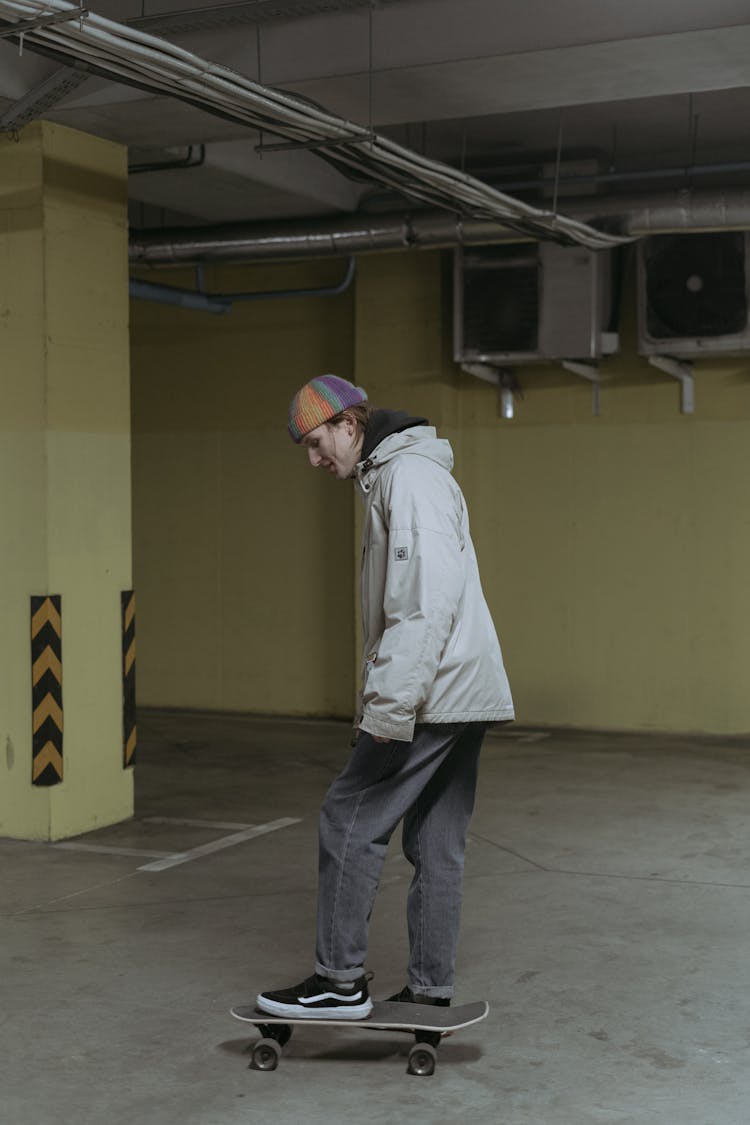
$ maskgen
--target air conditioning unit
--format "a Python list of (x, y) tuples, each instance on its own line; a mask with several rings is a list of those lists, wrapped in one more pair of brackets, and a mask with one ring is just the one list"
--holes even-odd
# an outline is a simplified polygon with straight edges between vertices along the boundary
[(691, 356), (750, 351), (750, 322), (748, 298), (748, 233), (730, 231), (709, 233), (656, 235), (642, 240), (638, 249), (638, 313), (639, 353), (646, 355)]
[(482, 363), (504, 365), (566, 359), (591, 360), (618, 350), (618, 334), (608, 331), (611, 312), (612, 278), (612, 252), (594, 252), (581, 247), (564, 247), (554, 243), (468, 246), (454, 253), (454, 359), (460, 363)]

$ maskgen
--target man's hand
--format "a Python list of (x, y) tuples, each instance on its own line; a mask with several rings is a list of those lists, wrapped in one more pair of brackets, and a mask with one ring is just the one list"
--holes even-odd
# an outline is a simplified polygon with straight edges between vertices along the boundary
[(378, 743), (384, 744), (388, 743), (392, 740), (387, 737), (372, 735), (373, 740)]

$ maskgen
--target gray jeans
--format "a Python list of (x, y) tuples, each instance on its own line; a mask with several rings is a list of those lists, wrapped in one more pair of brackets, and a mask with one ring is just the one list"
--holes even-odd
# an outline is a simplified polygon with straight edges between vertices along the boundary
[(412, 742), (377, 743), (368, 733), (360, 732), (348, 764), (329, 790), (320, 813), (317, 943), (317, 972), (339, 982), (353, 981), (363, 974), (367, 951), (368, 928), (388, 843), (399, 822), (403, 819), (403, 852), (415, 869), (406, 904), (410, 949), (408, 982), (413, 991), (436, 997), (452, 996), (462, 897), (465, 840), (474, 804), (479, 756), (487, 724), (481, 723), (462, 724), (417, 724)]

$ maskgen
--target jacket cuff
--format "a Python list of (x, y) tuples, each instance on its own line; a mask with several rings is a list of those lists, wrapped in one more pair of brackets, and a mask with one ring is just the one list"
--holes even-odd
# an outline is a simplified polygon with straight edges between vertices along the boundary
[(361, 730), (375, 736), (393, 739), (398, 741), (411, 742), (414, 736), (415, 719), (411, 718), (400, 721), (379, 718), (369, 715), (366, 710), (359, 724)]

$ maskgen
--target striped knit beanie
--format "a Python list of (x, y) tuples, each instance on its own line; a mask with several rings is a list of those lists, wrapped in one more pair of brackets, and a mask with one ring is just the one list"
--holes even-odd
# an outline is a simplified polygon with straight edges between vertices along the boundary
[(331, 374), (327, 374), (312, 379), (299, 390), (292, 401), (289, 411), (288, 429), (291, 437), (297, 444), (306, 435), (347, 408), (366, 401), (368, 397), (365, 391), (346, 380)]

